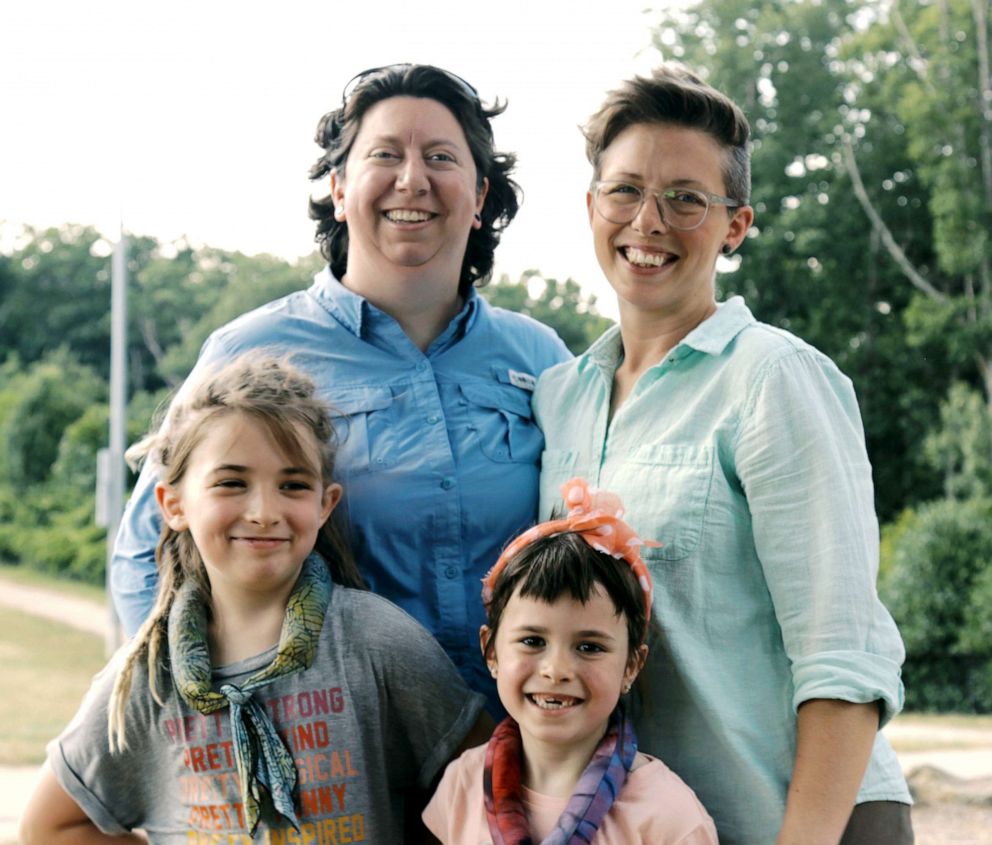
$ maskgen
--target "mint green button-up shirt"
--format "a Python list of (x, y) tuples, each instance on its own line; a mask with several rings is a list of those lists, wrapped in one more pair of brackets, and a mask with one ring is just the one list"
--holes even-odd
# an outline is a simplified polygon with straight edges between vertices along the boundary
[[(795, 752), (797, 706), (810, 698), (880, 703), (883, 722), (901, 709), (903, 646), (894, 622), (877, 597), (878, 529), (861, 419), (851, 383), (828, 358), (794, 336), (756, 321), (739, 296), (726, 302), (644, 375), (610, 421), (609, 406), (614, 374), (623, 357), (619, 327), (610, 328), (582, 357), (544, 372), (534, 398), (535, 416), (547, 439), (542, 463), (540, 516), (546, 520), (559, 500), (560, 484), (575, 475), (623, 497), (629, 522), (641, 536), (664, 544), (643, 554), (654, 579), (653, 635), (635, 714), (641, 750), (660, 757), (694, 789), (716, 822), (722, 845), (773, 843), (781, 823)], [(898, 761), (880, 733), (857, 800), (911, 801)]]

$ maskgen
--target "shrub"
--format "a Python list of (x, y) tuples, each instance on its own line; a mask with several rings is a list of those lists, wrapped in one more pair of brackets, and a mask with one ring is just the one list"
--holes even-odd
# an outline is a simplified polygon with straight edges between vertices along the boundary
[(909, 709), (992, 712), (992, 639), (986, 614), (992, 589), (992, 499), (973, 499), (965, 501), (942, 500), (921, 506), (915, 514), (905, 515), (890, 536), (888, 571), (881, 585), (882, 596), (900, 627), (907, 651), (904, 676)]

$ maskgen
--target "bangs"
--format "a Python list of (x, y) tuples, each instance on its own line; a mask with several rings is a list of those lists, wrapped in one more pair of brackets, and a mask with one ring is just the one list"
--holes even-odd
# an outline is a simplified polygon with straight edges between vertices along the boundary
[(519, 587), (519, 596), (552, 604), (565, 595), (585, 605), (592, 597), (601, 587), (612, 603), (617, 616), (624, 615), (627, 625), (629, 646), (631, 653), (641, 644), (646, 624), (646, 614), (642, 588), (629, 565), (593, 548), (578, 534), (568, 532), (541, 538), (528, 545), (509, 561), (497, 579), (488, 608), (489, 627), (495, 630), (510, 599)]
[(324, 473), (321, 446), (304, 420), (293, 420), (289, 415), (268, 413), (245, 409), (249, 418), (261, 425), (271, 438), (279, 450), (292, 465), (308, 469), (319, 479), (323, 479)]

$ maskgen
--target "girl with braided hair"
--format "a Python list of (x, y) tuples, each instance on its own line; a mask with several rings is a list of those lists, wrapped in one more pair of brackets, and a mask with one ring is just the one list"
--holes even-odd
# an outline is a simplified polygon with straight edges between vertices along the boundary
[(330, 408), (316, 396), (314, 382), (279, 359), (249, 354), (184, 389), (159, 431), (142, 441), (131, 454), (151, 456), (161, 473), (154, 491), (164, 520), (157, 552), (159, 587), (156, 605), (135, 638), (100, 672), (74, 721), (49, 747), (48, 762), (21, 822), (22, 843), (139, 842), (165, 843), (277, 841), (404, 841), (405, 818), (476, 721), (485, 699), (469, 690), (430, 634), (391, 603), (363, 589), (359, 571), (327, 520), (343, 494), (335, 480)]

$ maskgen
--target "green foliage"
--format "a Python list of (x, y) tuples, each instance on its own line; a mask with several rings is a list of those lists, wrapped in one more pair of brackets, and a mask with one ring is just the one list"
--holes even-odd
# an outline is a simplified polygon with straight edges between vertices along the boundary
[(189, 277), (196, 288), (213, 292), (210, 300), (195, 311), (180, 335), (159, 360), (159, 368), (167, 383), (174, 386), (181, 383), (194, 364), (203, 343), (212, 331), (249, 310), (307, 286), (320, 265), (317, 255), (296, 263), (289, 263), (269, 255), (246, 256), (237, 252), (231, 253), (205, 248), (195, 256), (196, 269)]
[(908, 654), (904, 669), (908, 708), (992, 712), (992, 637), (982, 636), (987, 622), (986, 611), (992, 568), (992, 499), (972, 499), (965, 501), (942, 500), (923, 505), (914, 514), (904, 516), (891, 545), (891, 559), (881, 586), (882, 597), (899, 625)]
[(10, 377), (0, 396), (0, 480), (19, 490), (47, 481), (59, 451), (59, 445), (66, 428), (83, 414), (88, 406), (105, 398), (106, 388), (100, 377), (88, 367), (80, 365), (72, 353), (63, 348), (34, 363), (23, 372)]
[(108, 356), (110, 325), (110, 271), (108, 246), (93, 228), (72, 225), (44, 230), (27, 229), (20, 248), (4, 259), (0, 277), (0, 359), (16, 353), (24, 363), (34, 362), (61, 347), (70, 347), (79, 363), (99, 369)]
[[(12, 254), (0, 257), (0, 561), (95, 583), (103, 582), (106, 553), (105, 531), (94, 524), (96, 452), (108, 442), (107, 386), (104, 379), (109, 370), (110, 246), (90, 227), (68, 226), (44, 231), (27, 228)], [(154, 411), (169, 397), (169, 386), (179, 384), (193, 364), (201, 342), (212, 329), (248, 309), (306, 285), (320, 265), (315, 257), (291, 264), (269, 256), (248, 256), (180, 243), (161, 245), (153, 237), (129, 237), (129, 387), (134, 395), (129, 403), (128, 440), (133, 443), (149, 429)]]
[(51, 483), (68, 493), (83, 495), (92, 494), (96, 485), (96, 453), (107, 445), (109, 436), (109, 409), (106, 404), (100, 403), (88, 407), (76, 420), (66, 427), (59, 442), (57, 458), (52, 466)]
[(961, 383), (954, 383), (940, 410), (940, 427), (927, 436), (924, 447), (926, 455), (943, 478), (946, 497), (953, 499), (992, 498), (992, 414), (978, 392)]
[(884, 583), (890, 576), (895, 566), (894, 560), (897, 549), (902, 547), (905, 533), (914, 525), (917, 518), (916, 513), (910, 509), (906, 509), (894, 521), (881, 526), (880, 549), (880, 558), (878, 579), (880, 583)]
[[(538, 271), (532, 270), (524, 273), (518, 281), (512, 283), (505, 274), (496, 282), (481, 289), (481, 293), (493, 305), (526, 314), (553, 328), (574, 354), (581, 354), (608, 328), (613, 324), (611, 320), (599, 314), (596, 308), (596, 296), (585, 296), (576, 282), (571, 279), (561, 282), (554, 279), (542, 277)], [(534, 296), (531, 291), (539, 291)]]
[[(992, 653), (992, 566), (988, 566), (976, 576), (971, 588), (968, 601), (965, 607), (963, 624), (959, 636), (959, 645), (962, 651), (980, 654)], [(992, 661), (985, 667), (992, 672)], [(988, 680), (992, 685), (992, 674)]]
[(106, 532), (94, 523), (94, 495), (80, 496), (56, 486), (33, 489), (17, 497), (0, 487), (0, 563), (24, 566), (51, 574), (96, 584), (103, 583), (106, 557)]

